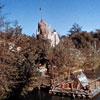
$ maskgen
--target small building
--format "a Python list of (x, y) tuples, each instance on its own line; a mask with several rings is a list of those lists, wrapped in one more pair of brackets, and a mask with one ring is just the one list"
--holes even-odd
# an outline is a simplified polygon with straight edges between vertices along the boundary
[[(71, 79), (75, 81), (73, 82), (76, 88), (79, 89), (86, 89), (87, 87), (88, 85), (89, 87), (89, 81), (85, 74), (83, 73), (82, 69), (79, 69), (72, 72), (73, 78)], [(79, 85), (80, 85), (80, 86), (79, 87)]]

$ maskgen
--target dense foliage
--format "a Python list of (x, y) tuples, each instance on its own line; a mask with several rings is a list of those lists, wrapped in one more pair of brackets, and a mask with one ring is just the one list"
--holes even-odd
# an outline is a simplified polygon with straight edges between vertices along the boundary
[[(99, 29), (94, 32), (90, 32), (82, 31), (80, 26), (76, 24), (72, 25), (74, 26), (70, 29), (70, 35), (68, 36), (64, 36), (60, 37), (60, 42), (57, 46), (53, 47), (50, 46), (50, 42), (47, 40), (41, 39), (39, 40), (33, 36), (29, 36), (22, 34), (22, 30), (21, 26), (18, 25), (17, 21), (13, 22), (15, 23), (13, 27), (7, 27), (11, 24), (8, 22), (4, 22), (4, 18), (5, 18), (1, 13), (3, 6), (1, 6), (0, 9), (0, 99), (4, 99), (12, 95), (25, 95), (29, 92), (28, 87), (30, 84), (34, 84), (33, 88), (37, 86), (39, 80), (40, 74), (37, 70), (37, 68), (39, 64), (46, 65), (49, 74), (53, 73), (49, 71), (52, 67), (56, 66), (58, 73), (60, 69), (64, 67), (62, 66), (71, 67), (69, 68), (76, 67), (80, 67), (85, 69), (88, 68), (95, 68), (100, 67), (100, 31)], [(6, 29), (4, 30), (6, 31), (2, 31), (2, 28)], [(7, 25), (6, 26), (6, 27), (3, 26)]]

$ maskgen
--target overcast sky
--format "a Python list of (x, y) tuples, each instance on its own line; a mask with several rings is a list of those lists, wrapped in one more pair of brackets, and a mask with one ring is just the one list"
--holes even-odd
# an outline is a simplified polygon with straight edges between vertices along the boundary
[(100, 0), (0, 0), (1, 4), (4, 4), (5, 6), (3, 12), (5, 13), (9, 13), (6, 19), (6, 20), (11, 21), (18, 19), (19, 25), (21, 25), (23, 29), (23, 33), (27, 34), (28, 35), (32, 35), (34, 32), (36, 35), (36, 31), (38, 23), (38, 22), (41, 18), (40, 8), (42, 8), (42, 16), (45, 22), (52, 26), (52, 30), (55, 29), (56, 29), (60, 35), (64, 35), (68, 34), (68, 32), (74, 23), (75, 23), (79, 24), (82, 28), (82, 30), (87, 31), (95, 31), (95, 29), (100, 29)]

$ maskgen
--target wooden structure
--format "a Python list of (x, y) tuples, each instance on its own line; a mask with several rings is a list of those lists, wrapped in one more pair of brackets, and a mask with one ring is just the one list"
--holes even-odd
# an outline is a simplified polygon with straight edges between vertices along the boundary
[[(41, 71), (41, 76), (39, 80), (38, 88), (40, 89), (41, 88), (48, 88), (48, 87), (50, 88), (49, 93), (55, 95), (70, 96), (74, 98), (78, 97), (81, 98), (92, 98), (98, 94), (100, 93), (100, 74), (96, 75), (98, 73), (92, 73), (94, 72), (89, 73), (89, 70), (86, 74), (86, 70), (84, 73), (81, 69), (74, 68), (76, 69), (70, 69), (72, 70), (68, 69), (69, 70), (65, 69), (67, 70), (64, 69), (63, 73), (61, 74), (58, 73), (53, 70), (52, 71), (52, 76), (48, 75), (48, 73), (47, 72), (43, 71)], [(98, 78), (95, 77), (99, 76), (98, 77)], [(45, 72), (45, 74), (43, 73)]]
[(58, 79), (56, 78), (51, 80), (51, 89), (49, 91), (50, 94), (57, 95), (65, 95), (70, 96), (76, 98), (74, 97), (85, 98), (92, 98), (98, 94), (100, 93), (100, 77), (96, 79), (90, 78), (88, 79), (85, 74), (84, 74), (82, 70), (76, 70), (78, 71), (73, 71), (73, 73), (70, 73), (68, 77), (67, 75), (67, 78), (66, 78), (62, 80), (63, 79)]

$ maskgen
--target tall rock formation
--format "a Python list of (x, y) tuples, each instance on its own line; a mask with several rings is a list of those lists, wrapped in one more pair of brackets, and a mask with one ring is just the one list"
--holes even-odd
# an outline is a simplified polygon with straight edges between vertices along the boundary
[(47, 26), (49, 25), (45, 23), (43, 19), (41, 19), (41, 20), (38, 24), (37, 37), (38, 39), (42, 38), (43, 39), (47, 39), (45, 40), (49, 39), (52, 47), (55, 47), (57, 44), (58, 46), (58, 44), (60, 41), (59, 36), (56, 30), (55, 29), (52, 33), (51, 30), (51, 26)]

